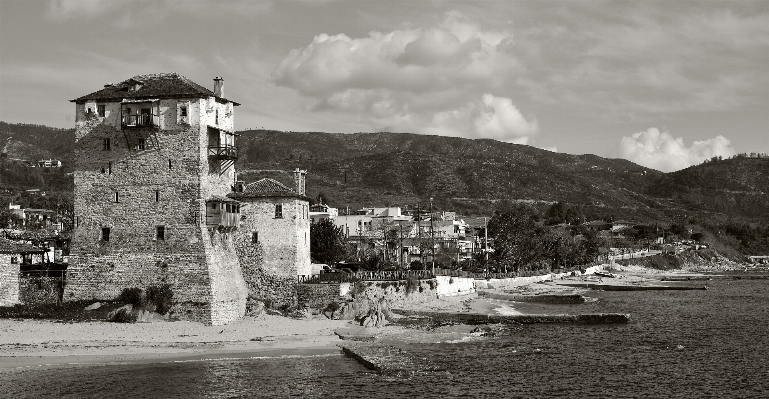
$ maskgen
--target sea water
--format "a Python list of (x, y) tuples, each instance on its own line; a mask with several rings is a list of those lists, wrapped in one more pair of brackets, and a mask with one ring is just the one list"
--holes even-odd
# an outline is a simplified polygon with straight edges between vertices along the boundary
[(430, 369), (411, 373), (379, 374), (340, 354), (320, 356), (214, 360), (144, 364), (62, 366), (50, 368), (33, 368), (0, 373), (0, 397), (17, 398), (223, 398), (238, 397), (291, 398), (363, 398), (367, 397), (490, 398), (769, 398), (769, 280), (743, 280), (710, 280), (708, 290), (620, 292), (591, 291), (587, 294), (597, 300), (579, 305), (540, 305), (536, 310), (554, 313), (589, 313), (612, 312), (632, 313), (630, 324), (610, 325), (541, 324), (509, 327), (494, 337), (477, 337), (449, 342), (397, 344), (399, 348), (431, 365)]

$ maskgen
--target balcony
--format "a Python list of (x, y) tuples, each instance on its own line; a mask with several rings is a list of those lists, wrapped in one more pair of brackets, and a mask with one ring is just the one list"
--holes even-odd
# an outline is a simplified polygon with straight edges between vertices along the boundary
[(224, 146), (208, 146), (208, 158), (212, 160), (227, 160), (236, 161), (238, 158), (238, 151), (236, 146), (228, 145)]
[(157, 119), (157, 115), (144, 113), (144, 114), (123, 115), (122, 120), (122, 128), (141, 127), (149, 127), (158, 126)]

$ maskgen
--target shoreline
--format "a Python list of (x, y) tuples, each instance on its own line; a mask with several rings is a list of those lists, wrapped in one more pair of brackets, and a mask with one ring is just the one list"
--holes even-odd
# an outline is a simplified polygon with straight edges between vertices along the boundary
[[(375, 337), (377, 341), (450, 340), (463, 339), (473, 328), (468, 326), (458, 326), (430, 331), (417, 331), (404, 326), (394, 325), (378, 328), (364, 329), (351, 320), (330, 320), (322, 316), (309, 316), (300, 319), (264, 314), (255, 317), (249, 316), (234, 323), (222, 326), (205, 326), (198, 323), (182, 321), (125, 324), (102, 321), (70, 323), (31, 319), (0, 319), (0, 373), (66, 366), (181, 362), (221, 359), (242, 359), (270, 357), (342, 356), (342, 345), (349, 342), (341, 338), (339, 330)], [(482, 292), (459, 296), (447, 296), (424, 303), (400, 307), (396, 309), (471, 315), (526, 315), (532, 312), (531, 304), (484, 297)], [(652, 285), (658, 284), (664, 275), (683, 275), (672, 271), (661, 272), (644, 268), (621, 266), (613, 269), (616, 278), (603, 278), (603, 284)], [(522, 296), (582, 295), (586, 290), (565, 285), (570, 279), (527, 284), (506, 290), (487, 290)], [(703, 276), (707, 274), (688, 272), (688, 276)], [(585, 276), (580, 279), (597, 280), (597, 276)]]

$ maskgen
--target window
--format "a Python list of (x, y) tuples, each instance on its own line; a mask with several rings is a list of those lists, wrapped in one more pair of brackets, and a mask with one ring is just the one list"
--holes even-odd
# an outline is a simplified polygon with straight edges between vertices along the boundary
[(283, 218), (282, 211), (282, 204), (277, 204), (275, 207), (275, 218)]
[(112, 164), (111, 160), (108, 164), (108, 171), (111, 176), (112, 173)]
[(168, 166), (169, 170), (172, 169), (172, 161), (170, 158), (168, 161)]
[(215, 112), (215, 124), (218, 125), (219, 123), (219, 112), (218, 107)]
[(111, 149), (111, 143), (110, 138), (103, 138), (103, 150), (106, 151), (112, 150)]
[(187, 107), (185, 106), (181, 106), (180, 109), (180, 116), (182, 117), (186, 117), (187, 115)]
[(97, 110), (99, 118), (100, 117), (105, 117), (106, 115), (106, 106), (103, 104), (99, 104), (101, 105), (97, 105)]
[(156, 226), (156, 240), (165, 240), (165, 226)]
[(155, 190), (155, 198), (156, 202), (159, 202), (159, 190)]
[(144, 150), (145, 148), (145, 139), (143, 138), (139, 138), (137, 142), (136, 149), (139, 150)]
[(217, 206), (218, 204), (214, 202), (211, 203), (211, 208), (212, 210), (216, 210), (217, 208)]
[(112, 230), (108, 227), (102, 227), (101, 236), (101, 240), (107, 242), (109, 241), (110, 237), (110, 230)]
[(116, 191), (114, 194), (114, 200), (116, 203), (120, 202), (119, 199), (119, 192)]
[(258, 243), (258, 232), (254, 231), (253, 233), (252, 231), (252, 243)]

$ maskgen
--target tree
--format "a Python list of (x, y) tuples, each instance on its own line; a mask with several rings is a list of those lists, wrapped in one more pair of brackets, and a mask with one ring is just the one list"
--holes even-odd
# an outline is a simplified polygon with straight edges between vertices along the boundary
[(494, 262), (506, 272), (510, 270), (523, 271), (528, 264), (541, 259), (544, 251), (543, 242), (540, 238), (544, 232), (534, 222), (538, 216), (536, 209), (526, 206), (516, 206), (503, 213), (497, 212), (488, 223), (488, 229), (489, 235), (493, 240), (494, 251), (492, 255)]
[(341, 260), (346, 256), (347, 246), (344, 230), (341, 226), (336, 226), (330, 219), (323, 219), (315, 223), (311, 223), (310, 228), (310, 249), (312, 259), (322, 263), (333, 264)]

